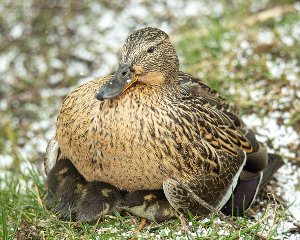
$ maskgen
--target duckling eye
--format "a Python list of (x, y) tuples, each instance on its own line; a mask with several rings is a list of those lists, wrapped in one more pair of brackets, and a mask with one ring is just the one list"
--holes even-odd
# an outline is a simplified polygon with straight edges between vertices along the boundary
[(147, 50), (147, 53), (153, 53), (155, 49), (152, 45), (151, 48), (150, 46)]

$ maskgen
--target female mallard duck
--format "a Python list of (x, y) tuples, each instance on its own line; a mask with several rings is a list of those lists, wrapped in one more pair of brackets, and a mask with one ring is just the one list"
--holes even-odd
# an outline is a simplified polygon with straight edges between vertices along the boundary
[[(101, 207), (103, 213), (124, 209), (151, 219), (163, 220), (174, 216), (171, 206), (178, 211), (188, 209), (196, 214), (206, 214), (210, 212), (187, 192), (192, 191), (200, 198), (216, 209), (221, 209), (227, 203), (238, 183), (242, 183), (244, 179), (253, 179), (255, 187), (248, 189), (251, 194), (246, 206), (249, 206), (257, 191), (261, 177), (260, 173), (268, 164), (268, 155), (265, 147), (257, 141), (254, 135), (237, 116), (235, 111), (224, 99), (198, 79), (188, 74), (179, 71), (179, 64), (177, 54), (166, 33), (156, 28), (147, 27), (131, 34), (124, 44), (118, 69), (114, 75), (94, 80), (82, 85), (73, 91), (65, 98), (57, 119), (57, 129), (55, 139), (50, 142), (46, 156), (46, 164), (54, 160), (54, 166), (48, 175), (48, 184), (49, 198), (61, 199), (57, 209), (67, 213), (72, 205), (78, 219), (91, 219), (89, 214), (97, 212)], [(137, 208), (146, 205), (145, 200), (156, 206), (152, 209), (165, 213), (160, 219), (147, 208)], [(266, 167), (273, 174), (275, 168)], [(166, 198), (161, 195), (163, 189)]]

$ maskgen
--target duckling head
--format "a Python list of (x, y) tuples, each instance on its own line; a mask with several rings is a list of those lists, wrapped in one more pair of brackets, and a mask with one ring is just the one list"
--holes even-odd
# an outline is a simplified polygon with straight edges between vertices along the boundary
[(95, 97), (99, 100), (112, 99), (120, 95), (125, 93), (127, 89), (132, 88), (139, 83), (154, 86), (161, 86), (167, 84), (172, 84), (177, 79), (179, 68), (179, 61), (175, 49), (171, 43), (167, 34), (163, 31), (157, 28), (147, 27), (133, 32), (126, 40), (121, 53), (121, 59), (117, 71), (109, 81), (99, 89)]

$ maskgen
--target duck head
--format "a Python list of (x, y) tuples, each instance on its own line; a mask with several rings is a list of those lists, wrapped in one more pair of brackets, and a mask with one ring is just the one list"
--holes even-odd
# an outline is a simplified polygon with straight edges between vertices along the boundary
[(122, 49), (120, 62), (117, 71), (109, 81), (97, 91), (96, 96), (98, 100), (112, 99), (126, 92), (128, 88), (133, 88), (136, 83), (140, 83), (159, 86), (172, 83), (177, 79), (179, 68), (179, 61), (175, 49), (171, 43), (167, 34), (163, 31), (156, 28), (148, 27), (136, 31), (128, 37)]

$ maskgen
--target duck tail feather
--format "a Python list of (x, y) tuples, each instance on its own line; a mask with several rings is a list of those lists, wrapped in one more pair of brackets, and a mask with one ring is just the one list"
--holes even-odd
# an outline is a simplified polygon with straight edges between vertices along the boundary
[(268, 165), (264, 168), (263, 173), (263, 175), (259, 190), (261, 190), (269, 181), (277, 171), (280, 167), (284, 165), (284, 162), (281, 156), (280, 155), (268, 153)]

